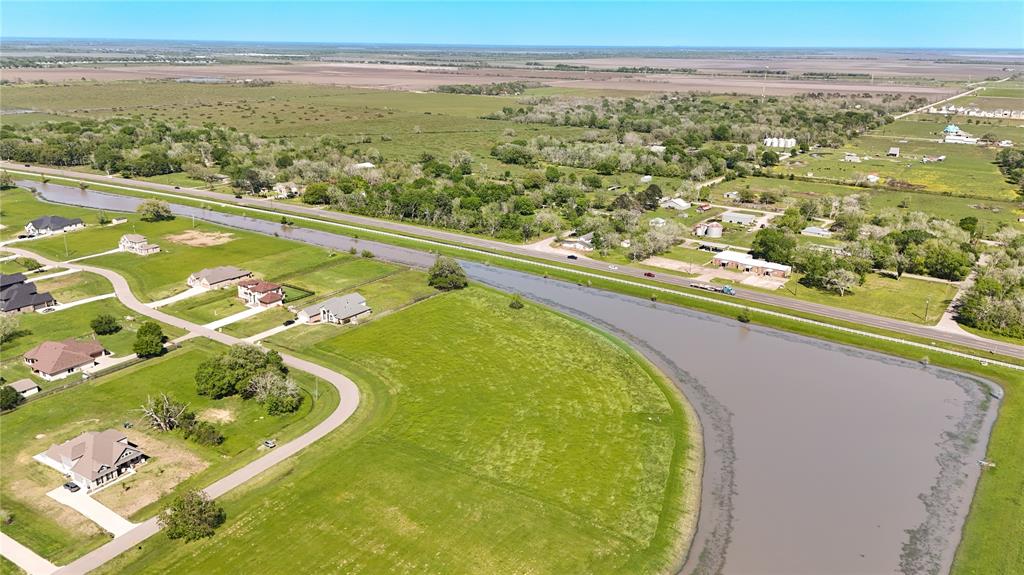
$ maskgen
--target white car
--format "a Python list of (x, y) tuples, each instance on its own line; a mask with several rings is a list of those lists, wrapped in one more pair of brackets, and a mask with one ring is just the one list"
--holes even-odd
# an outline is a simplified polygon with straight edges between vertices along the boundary
[(614, 265), (610, 265), (609, 264), (608, 269), (613, 270), (617, 270), (619, 269), (618, 266)]

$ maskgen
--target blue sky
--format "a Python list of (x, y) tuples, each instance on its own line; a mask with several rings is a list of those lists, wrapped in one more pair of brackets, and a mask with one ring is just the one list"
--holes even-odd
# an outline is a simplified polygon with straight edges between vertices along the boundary
[(1024, 48), (1024, 1), (994, 2), (827, 0), (797, 2), (741, 1), (622, 2), (600, 1), (556, 2), (465, 2), (370, 2), (202, 1), (68, 2), (3, 0), (2, 37), (94, 38), (371, 43), (429, 43), (456, 44), (744, 47), (841, 47)]

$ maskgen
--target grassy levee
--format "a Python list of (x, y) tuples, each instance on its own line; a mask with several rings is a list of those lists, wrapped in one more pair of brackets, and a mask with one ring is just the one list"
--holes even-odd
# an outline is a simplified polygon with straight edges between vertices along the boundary
[[(343, 570), (350, 573), (474, 573), (485, 572), (578, 573), (665, 572), (676, 562), (695, 508), (684, 505), (696, 470), (690, 425), (674, 388), (631, 352), (588, 327), (531, 303), (519, 311), (508, 308), (508, 296), (473, 286), (461, 292), (445, 294), (354, 328), (338, 328), (333, 338), (287, 350), (348, 374), (361, 388), (361, 406), (352, 420), (297, 457), (223, 499), (230, 519), (214, 538), (186, 545), (159, 536), (104, 567), (107, 573), (171, 572), (186, 569), (203, 573)], [(287, 546), (266, 543), (287, 538)]]
[[(0, 463), (5, 475), (0, 491), (4, 509), (14, 520), (0, 525), (2, 531), (50, 561), (61, 565), (110, 540), (95, 524), (44, 495), (64, 481), (59, 473), (32, 460), (32, 456), (83, 432), (110, 428), (121, 429), (124, 422), (134, 423), (126, 432), (152, 459), (133, 476), (94, 495), (95, 499), (136, 522), (153, 515), (171, 495), (188, 487), (202, 487), (260, 456), (259, 443), (270, 436), (284, 442), (311, 428), (335, 408), (339, 396), (332, 386), (322, 383), (316, 386), (309, 375), (293, 373), (306, 398), (298, 412), (283, 416), (265, 416), (263, 406), (234, 397), (216, 400), (196, 394), (193, 376), (196, 366), (203, 360), (225, 350), (226, 346), (204, 339), (193, 339), (163, 356), (28, 403), (0, 417), (3, 448), (0, 452)], [(202, 446), (184, 439), (178, 432), (160, 433), (145, 426), (139, 408), (148, 397), (163, 393), (188, 404), (201, 418), (213, 421), (227, 438), (223, 444), (213, 447)], [(314, 401), (311, 392), (316, 388), (318, 399)]]

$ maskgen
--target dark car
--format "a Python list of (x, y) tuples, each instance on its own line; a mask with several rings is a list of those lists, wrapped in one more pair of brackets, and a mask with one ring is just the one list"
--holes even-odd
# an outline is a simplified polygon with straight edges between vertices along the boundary
[(646, 277), (651, 277), (651, 278), (655, 277), (655, 274), (652, 272), (645, 272), (643, 275)]
[(80, 490), (80, 486), (73, 482), (68, 482), (62, 485), (67, 490), (71, 492), (76, 492)]
[(181, 189), (180, 186), (176, 186), (178, 185), (174, 186), (174, 189), (179, 190)]
[(24, 164), (24, 167), (31, 167), (31, 165), (29, 164)]
[(285, 326), (289, 326), (295, 323), (295, 320), (290, 319), (283, 322), (284, 327)]
[(568, 255), (567, 258), (571, 260), (577, 260), (578, 258), (578, 256), (574, 255)]

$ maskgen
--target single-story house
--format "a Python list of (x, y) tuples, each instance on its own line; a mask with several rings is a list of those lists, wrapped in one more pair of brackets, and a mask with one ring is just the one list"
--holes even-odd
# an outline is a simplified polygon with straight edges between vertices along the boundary
[(124, 434), (114, 429), (108, 429), (100, 432), (92, 431), (84, 433), (64, 443), (52, 445), (47, 451), (37, 456), (39, 461), (65, 474), (75, 483), (87, 490), (92, 490), (116, 479), (147, 460), (147, 455), (135, 444), (129, 441)]
[(831, 238), (833, 234), (827, 229), (815, 226), (809, 226), (800, 231), (802, 235), (824, 238)]
[(340, 324), (357, 323), (360, 317), (370, 314), (372, 310), (367, 304), (365, 298), (358, 293), (352, 293), (342, 296), (332, 298), (305, 308), (298, 313), (298, 320), (305, 323), (329, 323)]
[(890, 147), (887, 152), (887, 157), (894, 157), (898, 158), (900, 155), (900, 148), (898, 147)]
[(44, 216), (33, 220), (25, 225), (25, 230), (26, 234), (32, 237), (54, 233), (66, 232), (78, 229), (84, 228), (84, 222), (79, 218), (66, 218), (59, 216)]
[(218, 266), (220, 267), (207, 268), (190, 275), (187, 282), (190, 287), (203, 287), (209, 289), (217, 289), (229, 286), (243, 279), (254, 277), (252, 272), (232, 266)]
[(59, 342), (53, 341), (46, 341), (25, 353), (23, 357), (25, 362), (31, 369), (33, 373), (49, 381), (60, 379), (65, 377), (80, 369), (98, 364), (98, 358), (112, 354), (97, 341), (93, 340), (80, 341), (70, 338)]
[(784, 278), (789, 276), (792, 270), (791, 266), (766, 261), (754, 258), (748, 254), (727, 250), (716, 254), (713, 260), (713, 264), (720, 267), (755, 273), (759, 275)]
[(669, 209), (684, 210), (689, 209), (692, 205), (691, 203), (685, 200), (678, 198), (673, 198), (667, 200), (663, 202), (662, 206)]
[(658, 228), (663, 227), (668, 223), (665, 219), (658, 217), (654, 217), (649, 222), (649, 226)]
[(160, 246), (148, 242), (146, 237), (140, 234), (124, 234), (120, 239), (119, 244), (119, 249), (124, 252), (135, 253), (133, 254), (144, 256), (159, 252)]
[(576, 237), (569, 237), (564, 239), (560, 242), (563, 247), (584, 251), (591, 251), (594, 249), (593, 244), (593, 231), (582, 236)]
[(730, 199), (737, 199), (741, 196), (740, 195), (738, 191), (728, 191), (723, 194), (725, 198)]
[(751, 214), (747, 214), (736, 212), (726, 212), (722, 214), (721, 218), (723, 222), (738, 224), (748, 226), (753, 224), (757, 216)]
[(245, 301), (246, 305), (253, 307), (269, 307), (282, 305), (284, 297), (284, 291), (282, 286), (278, 284), (257, 279), (246, 279), (238, 282), (238, 296)]
[(15, 381), (9, 384), (12, 389), (17, 392), (23, 397), (28, 397), (41, 391), (40, 386), (33, 380), (26, 378)]
[(25, 281), (25, 276), (19, 272), (14, 274), (0, 274), (0, 311), (7, 313), (16, 313), (29, 312), (39, 309), (54, 306), (58, 302), (47, 292), (39, 293), (34, 283)]

